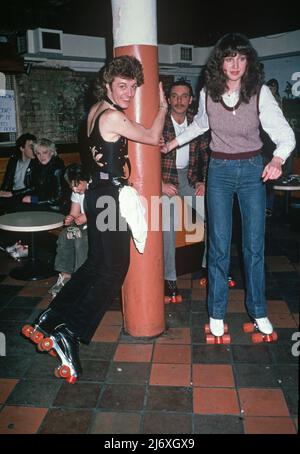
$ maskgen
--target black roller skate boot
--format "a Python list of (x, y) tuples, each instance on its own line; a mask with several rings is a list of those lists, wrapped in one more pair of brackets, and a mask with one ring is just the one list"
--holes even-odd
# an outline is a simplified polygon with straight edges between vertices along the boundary
[(169, 280), (165, 280), (165, 304), (172, 303), (176, 304), (177, 303), (181, 303), (182, 301), (182, 297), (179, 293), (177, 286), (177, 282), (175, 281)]
[(23, 326), (22, 330), (22, 334), (36, 344), (40, 344), (40, 343), (44, 338), (49, 336), (55, 328), (63, 323), (61, 318), (54, 309), (48, 308), (39, 315), (31, 325), (27, 325)]

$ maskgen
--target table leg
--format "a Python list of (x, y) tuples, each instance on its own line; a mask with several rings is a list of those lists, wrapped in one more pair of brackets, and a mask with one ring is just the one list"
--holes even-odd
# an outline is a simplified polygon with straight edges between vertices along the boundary
[(57, 274), (54, 270), (49, 264), (42, 261), (36, 258), (35, 236), (35, 232), (31, 232), (30, 239), (29, 249), (28, 254), (28, 259), (25, 264), (19, 267), (15, 268), (10, 271), (10, 276), (15, 279), (22, 280), (36, 280), (45, 279), (54, 275)]

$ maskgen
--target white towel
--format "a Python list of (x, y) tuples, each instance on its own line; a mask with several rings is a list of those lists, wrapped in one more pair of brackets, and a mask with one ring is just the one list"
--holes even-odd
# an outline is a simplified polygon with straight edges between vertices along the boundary
[(133, 239), (136, 247), (139, 253), (143, 253), (144, 252), (147, 236), (148, 226), (145, 217), (145, 209), (141, 201), (138, 193), (133, 187), (129, 186), (124, 186), (120, 191), (119, 196), (120, 210), (121, 216), (125, 218), (128, 225), (132, 233)]

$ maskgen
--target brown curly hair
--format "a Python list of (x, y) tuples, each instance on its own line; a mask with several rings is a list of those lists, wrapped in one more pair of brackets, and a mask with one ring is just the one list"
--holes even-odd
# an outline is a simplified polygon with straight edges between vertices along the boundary
[(95, 82), (94, 87), (94, 94), (98, 101), (104, 98), (107, 92), (106, 85), (107, 84), (111, 85), (115, 77), (119, 77), (132, 80), (132, 79), (136, 79), (137, 83), (137, 86), (141, 86), (144, 82), (144, 77), (142, 64), (134, 56), (124, 55), (125, 56), (115, 57), (106, 65), (99, 71), (98, 76)]
[(247, 68), (241, 80), (240, 100), (245, 103), (249, 102), (250, 98), (258, 92), (264, 80), (264, 75), (263, 66), (259, 61), (257, 53), (246, 36), (238, 33), (228, 33), (220, 39), (214, 48), (209, 58), (204, 71), (205, 85), (207, 91), (215, 103), (219, 101), (226, 90), (226, 84), (227, 80), (223, 70), (223, 66), (224, 58), (231, 56), (236, 56), (237, 53), (247, 56)]

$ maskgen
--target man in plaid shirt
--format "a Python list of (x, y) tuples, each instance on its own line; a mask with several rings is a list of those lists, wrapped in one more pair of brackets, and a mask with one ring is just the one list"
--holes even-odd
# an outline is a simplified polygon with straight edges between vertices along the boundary
[[(162, 194), (168, 197), (162, 197), (164, 255), (165, 277), (165, 302), (180, 303), (182, 299), (178, 292), (175, 260), (176, 234), (176, 206), (175, 196), (185, 197), (185, 202), (196, 210), (197, 215), (203, 222), (205, 218), (204, 198), (206, 173), (208, 154), (208, 135), (199, 136), (187, 144), (166, 154), (161, 154), (162, 170)], [(178, 80), (171, 85), (168, 100), (170, 107), (170, 111), (166, 116), (163, 136), (165, 143), (169, 142), (184, 130), (193, 120), (194, 115), (189, 109), (193, 100), (193, 91), (191, 85), (184, 80)], [(206, 249), (203, 258), (202, 266), (206, 267)]]

